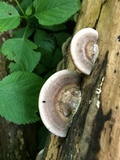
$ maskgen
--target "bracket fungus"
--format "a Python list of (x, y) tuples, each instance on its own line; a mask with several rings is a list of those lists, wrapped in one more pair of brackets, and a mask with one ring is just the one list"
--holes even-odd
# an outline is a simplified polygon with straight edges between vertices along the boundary
[(41, 117), (42, 120), (47, 129), (51, 132), (60, 137), (65, 137), (67, 133), (69, 127), (72, 121), (72, 119), (78, 108), (80, 104), (81, 98), (81, 93), (79, 85), (80, 81), (80, 74), (74, 71), (70, 71), (66, 69), (57, 72), (54, 74), (49, 78), (48, 79), (43, 86), (40, 92), (39, 99), (39, 109)]
[(79, 31), (74, 35), (70, 45), (70, 51), (73, 62), (79, 71), (87, 75), (89, 75), (91, 72), (93, 68), (95, 62), (98, 56), (99, 52), (98, 45), (96, 44), (97, 42), (98, 36), (98, 32), (95, 30), (91, 28), (85, 28)]

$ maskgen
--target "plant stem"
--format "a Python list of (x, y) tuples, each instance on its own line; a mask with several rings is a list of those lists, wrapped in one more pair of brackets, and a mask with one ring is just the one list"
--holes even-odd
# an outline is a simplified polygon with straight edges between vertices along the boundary
[(28, 23), (25, 29), (23, 36), (24, 39), (29, 26), (29, 23)]
[(26, 16), (20, 4), (17, 0), (15, 0), (16, 3), (24, 16), (26, 17)]

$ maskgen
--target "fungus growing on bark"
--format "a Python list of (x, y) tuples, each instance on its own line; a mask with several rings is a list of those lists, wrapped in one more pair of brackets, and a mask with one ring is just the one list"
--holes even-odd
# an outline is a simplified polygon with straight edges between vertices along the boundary
[(71, 42), (70, 49), (71, 56), (73, 60), (73, 62), (79, 71), (87, 75), (89, 75), (91, 72), (93, 68), (95, 62), (98, 56), (99, 52), (98, 45), (96, 44), (97, 42), (98, 36), (98, 32), (95, 30), (91, 28), (87, 28), (83, 29), (76, 33), (73, 38)]
[(80, 81), (80, 74), (74, 71), (65, 70), (61, 70), (52, 75), (45, 83), (42, 88), (39, 97), (39, 109), (42, 121), (48, 130), (56, 135), (61, 137), (65, 137), (67, 133), (69, 127), (72, 121), (72, 119), (78, 108), (80, 104), (81, 98), (81, 93), (79, 85)]

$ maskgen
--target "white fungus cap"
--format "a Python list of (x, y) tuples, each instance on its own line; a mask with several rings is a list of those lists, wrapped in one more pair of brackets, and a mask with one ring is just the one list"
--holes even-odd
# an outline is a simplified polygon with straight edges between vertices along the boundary
[(98, 45), (96, 44), (97, 42), (98, 36), (98, 32), (95, 30), (91, 28), (86, 28), (84, 29), (83, 29), (76, 33), (73, 38), (71, 42), (70, 48), (71, 56), (73, 60), (73, 62), (77, 68), (78, 70), (87, 75), (89, 75), (91, 72), (93, 68), (95, 62), (98, 56), (99, 52)]
[[(79, 86), (80, 78), (80, 74), (74, 71), (65, 70), (61, 70), (52, 75), (44, 84), (40, 92), (39, 99), (39, 110), (41, 118), (44, 124), (48, 130), (56, 135), (61, 137), (65, 137), (66, 135), (71, 122), (71, 118), (72, 118), (74, 114), (72, 112), (76, 113), (75, 112), (78, 107), (80, 103), (81, 92), (80, 91)], [(69, 109), (70, 106), (70, 111)]]

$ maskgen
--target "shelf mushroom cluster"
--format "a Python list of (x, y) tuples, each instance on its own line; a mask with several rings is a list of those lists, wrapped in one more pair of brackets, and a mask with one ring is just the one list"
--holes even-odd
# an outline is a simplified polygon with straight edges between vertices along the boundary
[[(67, 133), (69, 127), (72, 121), (72, 119), (76, 112), (80, 104), (81, 100), (80, 81), (80, 77), (81, 77), (79, 73), (75, 71), (71, 71), (66, 69), (59, 71), (52, 75), (44, 84), (40, 92), (39, 99), (39, 110), (41, 118), (44, 124), (49, 131), (60, 137), (65, 137)], [(98, 32), (95, 30), (91, 28), (86, 28), (79, 31), (79, 32), (75, 34), (71, 42), (70, 47), (71, 56), (75, 65), (79, 71), (87, 75), (89, 75), (90, 74), (92, 70), (99, 53), (98, 46), (97, 47)]]

